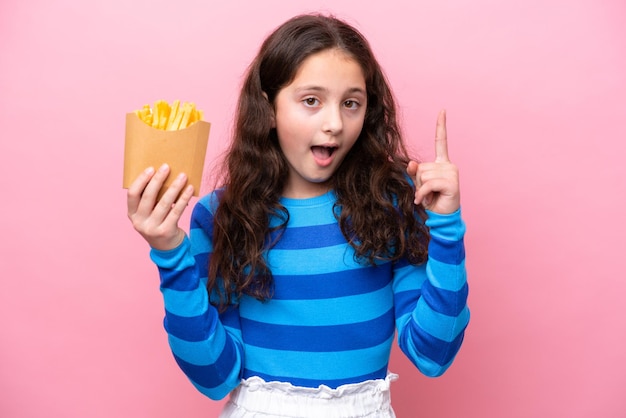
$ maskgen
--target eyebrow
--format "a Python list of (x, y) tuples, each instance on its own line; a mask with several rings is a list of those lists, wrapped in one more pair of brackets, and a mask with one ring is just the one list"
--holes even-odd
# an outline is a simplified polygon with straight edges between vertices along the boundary
[[(310, 86), (303, 86), (296, 89), (295, 90), (296, 93), (300, 93), (304, 91), (317, 91), (327, 93), (329, 90), (326, 88), (320, 86), (312, 85)], [(347, 90), (344, 94), (351, 94), (358, 93), (364, 95), (366, 94), (366, 90), (360, 87), (352, 87)]]

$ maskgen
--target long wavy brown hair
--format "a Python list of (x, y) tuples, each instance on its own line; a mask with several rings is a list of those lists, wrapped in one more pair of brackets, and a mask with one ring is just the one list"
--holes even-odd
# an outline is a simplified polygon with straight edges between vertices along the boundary
[[(223, 186), (214, 218), (213, 247), (208, 270), (208, 291), (217, 293), (221, 309), (233, 302), (233, 296), (249, 295), (263, 301), (271, 297), (273, 285), (272, 274), (262, 255), (272, 247), (270, 233), (283, 230), (289, 219), (289, 213), (279, 200), (288, 175), (288, 165), (278, 144), (276, 132), (272, 127), (273, 104), (278, 92), (293, 80), (302, 62), (311, 55), (336, 47), (360, 64), (365, 77), (367, 94), (367, 106), (363, 128), (355, 144), (329, 182), (337, 197), (338, 221), (343, 234), (355, 251), (358, 260), (372, 264), (381, 261), (396, 261), (405, 256), (412, 265), (422, 263), (426, 260), (429, 236), (423, 208), (413, 205), (414, 193), (405, 171), (409, 159), (397, 121), (394, 98), (387, 81), (367, 41), (355, 28), (337, 18), (320, 15), (302, 15), (291, 19), (276, 29), (263, 43), (258, 54), (248, 69), (239, 98), (232, 143), (227, 152), (222, 173)], [(276, 231), (270, 229), (270, 217), (277, 217), (281, 222)]]

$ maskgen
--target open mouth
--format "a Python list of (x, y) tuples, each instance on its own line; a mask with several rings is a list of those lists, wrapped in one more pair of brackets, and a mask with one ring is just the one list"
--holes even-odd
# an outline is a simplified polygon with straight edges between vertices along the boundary
[(324, 160), (330, 158), (334, 153), (337, 149), (337, 147), (335, 146), (312, 146), (311, 148), (313, 155), (317, 158), (321, 160)]

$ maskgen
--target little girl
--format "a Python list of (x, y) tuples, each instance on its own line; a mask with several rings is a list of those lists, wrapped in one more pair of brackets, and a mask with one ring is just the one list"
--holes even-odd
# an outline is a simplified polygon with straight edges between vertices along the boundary
[(159, 269), (166, 313), (164, 324), (175, 360), (197, 389), (214, 400), (231, 394), (221, 417), (393, 417), (388, 386), (397, 376), (388, 372), (389, 356), (396, 331), (400, 348), (426, 376), (439, 376), (449, 367), (459, 349), (469, 319), (463, 238), (465, 229), (460, 213), (458, 171), (448, 160), (444, 111), (438, 117), (435, 142), (436, 160), (431, 163), (410, 162), (400, 134), (392, 92), (366, 40), (356, 29), (333, 17), (305, 15), (288, 20), (266, 39), (247, 73), (239, 101), (233, 140), (223, 167), (223, 186), (199, 200), (193, 209), (189, 236), (177, 224), (194, 191), (181, 174), (157, 203), (156, 198), (170, 168), (147, 169), (128, 190), (128, 214), (134, 227), (151, 246), (151, 257)]

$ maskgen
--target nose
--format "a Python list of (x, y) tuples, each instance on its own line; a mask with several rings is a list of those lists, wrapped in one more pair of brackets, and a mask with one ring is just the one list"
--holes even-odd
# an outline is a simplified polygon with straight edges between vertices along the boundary
[(327, 106), (324, 113), (324, 117), (322, 126), (322, 130), (326, 133), (332, 135), (336, 135), (342, 131), (343, 127), (343, 120), (342, 113), (340, 107), (331, 106)]

